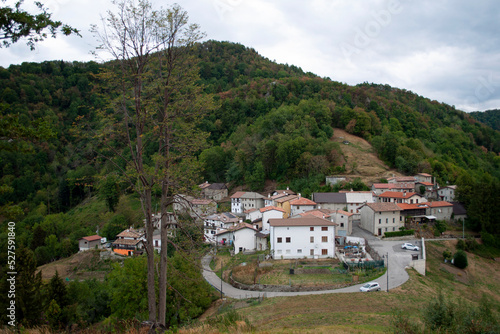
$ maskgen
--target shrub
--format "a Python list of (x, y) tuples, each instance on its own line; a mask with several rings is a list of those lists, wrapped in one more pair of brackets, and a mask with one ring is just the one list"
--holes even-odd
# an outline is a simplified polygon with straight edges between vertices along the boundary
[(443, 252), (443, 257), (444, 259), (449, 261), (450, 260), (454, 257), (453, 256), (451, 252), (452, 251), (446, 250), (444, 251)]
[(459, 268), (461, 269), (465, 269), (468, 265), (467, 255), (464, 250), (459, 250), (455, 253), (454, 258), (454, 265)]
[(410, 230), (406, 230), (390, 232), (385, 232), (384, 237), (396, 237), (401, 236), (412, 235), (414, 234), (414, 230), (412, 229)]
[(467, 246), (466, 245), (465, 240), (461, 239), (460, 238), (457, 242), (456, 248), (460, 250), (465, 250)]

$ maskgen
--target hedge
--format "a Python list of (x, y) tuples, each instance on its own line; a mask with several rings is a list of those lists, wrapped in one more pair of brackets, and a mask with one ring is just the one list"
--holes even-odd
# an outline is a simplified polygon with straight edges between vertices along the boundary
[(414, 234), (414, 230), (412, 229), (410, 230), (397, 231), (391, 232), (385, 232), (385, 233), (383, 237), (397, 237), (402, 236), (413, 235)]

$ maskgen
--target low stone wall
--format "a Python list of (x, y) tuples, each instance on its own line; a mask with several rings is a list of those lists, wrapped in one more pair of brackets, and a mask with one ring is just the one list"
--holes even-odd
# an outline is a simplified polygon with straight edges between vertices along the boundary
[[(283, 285), (273, 285), (259, 284), (249, 285), (238, 282), (234, 280), (231, 275), (228, 282), (234, 287), (243, 290), (253, 291), (270, 292), (290, 292), (311, 291), (315, 291), (330, 290), (342, 288), (347, 287), (353, 285), (351, 284), (343, 284), (323, 286), (305, 286), (299, 285), (295, 286)], [(353, 283), (354, 284), (358, 283)]]

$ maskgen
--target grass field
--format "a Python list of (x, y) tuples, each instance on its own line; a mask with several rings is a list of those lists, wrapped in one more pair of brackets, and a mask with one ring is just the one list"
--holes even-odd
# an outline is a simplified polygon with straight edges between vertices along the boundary
[(396, 312), (400, 312), (402, 316), (416, 323), (421, 323), (423, 309), (441, 293), (449, 300), (457, 302), (461, 300), (477, 306), (486, 295), (491, 304), (491, 311), (498, 316), (500, 312), (500, 263), (468, 253), (469, 265), (464, 271), (443, 262), (442, 252), (447, 249), (455, 253), (455, 241), (433, 241), (426, 243), (427, 257), (427, 269), (426, 276), (422, 276), (412, 269), (409, 270), (410, 279), (403, 285), (388, 292), (313, 295), (306, 296), (269, 298), (262, 301), (227, 301), (223, 309), (220, 305), (209, 311), (203, 320), (224, 315), (217, 311), (234, 309), (244, 321), (235, 322), (235, 328), (220, 328), (215, 325), (201, 322), (190, 328), (181, 329), (180, 333), (250, 332), (255, 333), (385, 333), (391, 331), (391, 323), (394, 319)]

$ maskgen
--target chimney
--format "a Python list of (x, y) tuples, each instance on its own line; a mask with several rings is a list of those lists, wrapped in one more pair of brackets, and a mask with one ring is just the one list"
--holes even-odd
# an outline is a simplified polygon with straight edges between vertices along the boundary
[(289, 189), (288, 185), (286, 190), (288, 191)]
[(299, 200), (301, 197), (301, 193), (299, 193), (298, 196)]
[(272, 197), (271, 196), (269, 192), (268, 194), (268, 198)]

